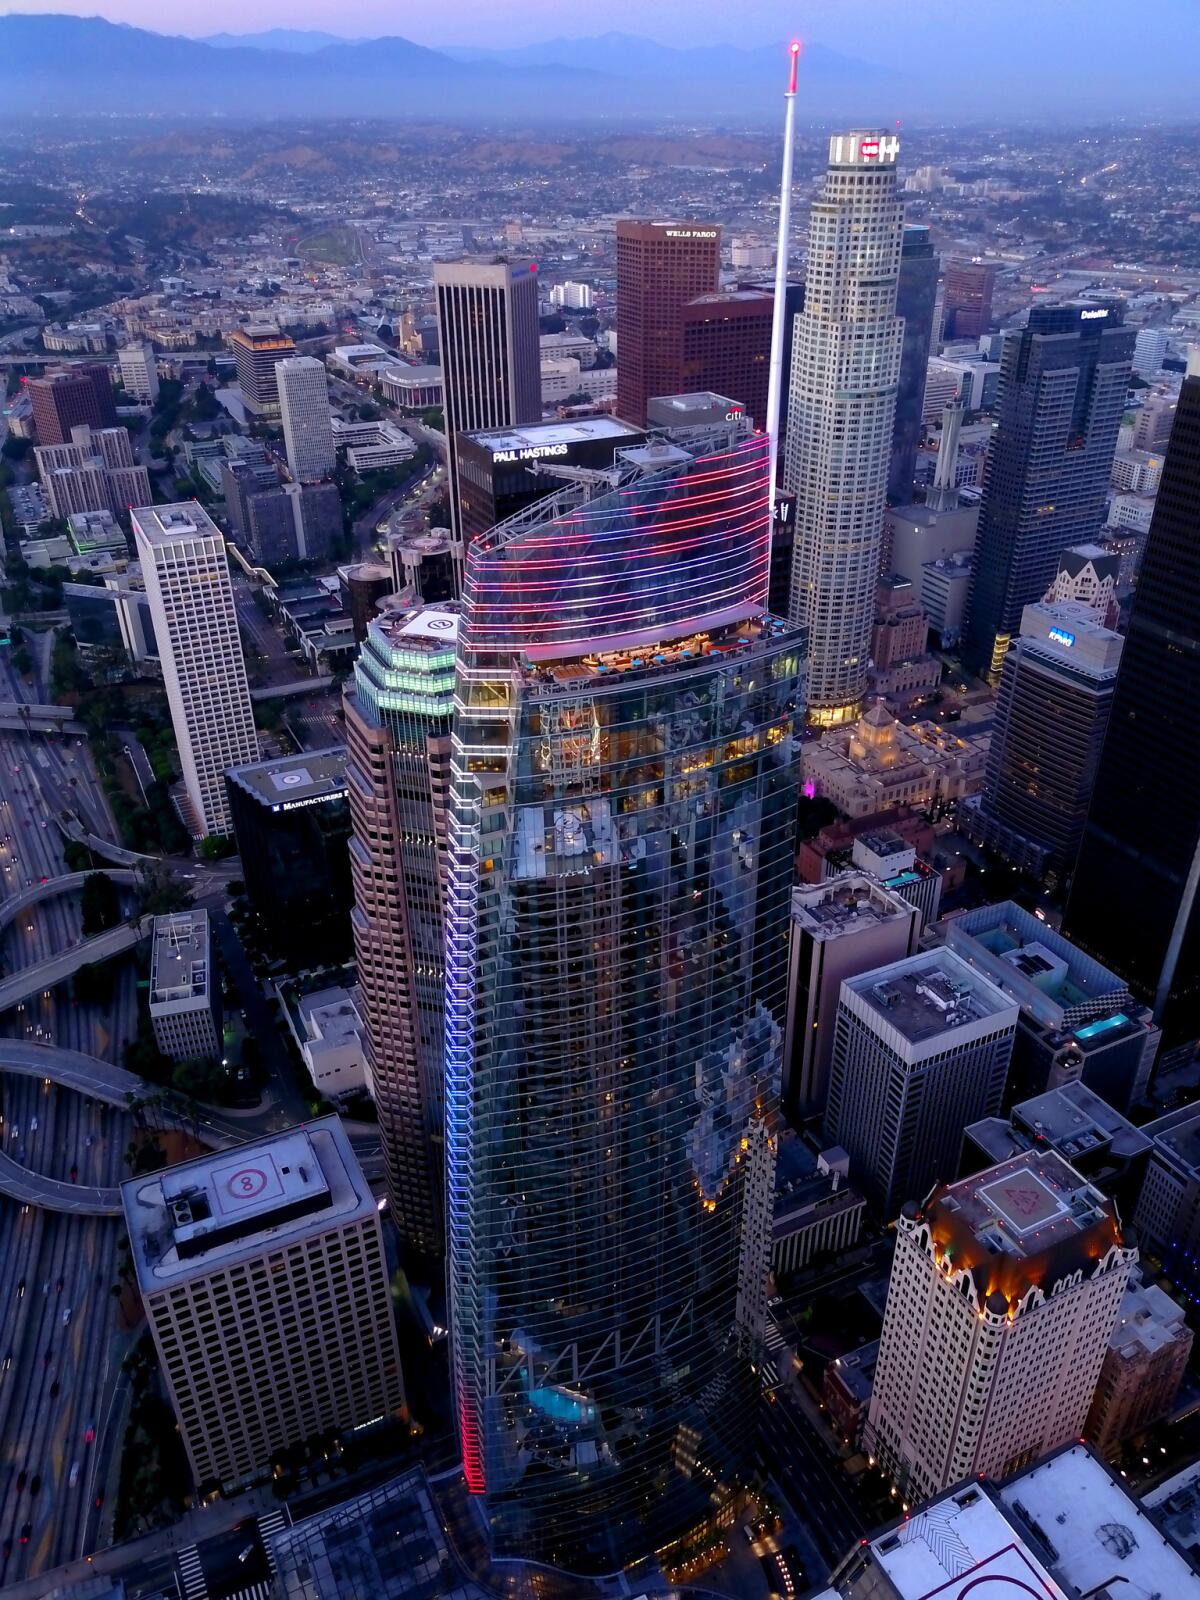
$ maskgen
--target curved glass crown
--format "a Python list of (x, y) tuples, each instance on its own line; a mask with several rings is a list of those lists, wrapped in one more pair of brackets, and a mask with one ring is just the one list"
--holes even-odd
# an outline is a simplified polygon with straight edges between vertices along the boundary
[(706, 457), (674, 450), (669, 467), (594, 499), (524, 513), (469, 550), (452, 753), (451, 874), (447, 936), (446, 1118), (453, 1369), (467, 1484), (485, 1498), (496, 1551), (583, 1572), (610, 1571), (708, 1527), (736, 1491), (756, 1419), (754, 1360), (765, 1309), (795, 816), (802, 635), (764, 613), (767, 580), (766, 445), (758, 436)]
[[(766, 435), (755, 434), (709, 456), (693, 458), (670, 446), (649, 446), (620, 453), (649, 469), (647, 475), (541, 523), (534, 517), (516, 517), (480, 540), (467, 573), (463, 607), (472, 647), (532, 655), (584, 653), (590, 649), (668, 638), (705, 624), (748, 617), (765, 606), (770, 552)], [(653, 470), (661, 457), (668, 463), (661, 471)]]

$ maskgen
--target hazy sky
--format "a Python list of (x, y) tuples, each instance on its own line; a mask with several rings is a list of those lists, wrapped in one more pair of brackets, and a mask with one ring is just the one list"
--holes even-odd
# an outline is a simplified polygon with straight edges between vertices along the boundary
[(993, 0), (875, 0), (847, 5), (844, 0), (804, 0), (796, 5), (769, 0), (606, 0), (598, 7), (555, 0), (440, 0), (426, 5), (396, 4), (394, 0), (99, 0), (0, 0), (0, 12), (69, 12), (106, 17), (163, 32), (199, 35), (224, 30), (238, 33), (276, 26), (321, 29), (348, 37), (400, 34), (423, 44), (522, 44), (565, 35), (588, 35), (613, 30), (633, 32), (672, 43), (765, 43), (797, 33), (863, 59), (891, 62), (905, 70), (937, 70), (938, 50), (950, 40), (956, 62), (968, 53), (985, 73), (990, 57), (1012, 62), (1036, 35), (1039, 50), (1062, 49), (1066, 71), (1134, 49), (1141, 58), (1161, 54), (1163, 73), (1195, 73), (1197, 58), (1189, 52), (1200, 45), (1200, 0)]

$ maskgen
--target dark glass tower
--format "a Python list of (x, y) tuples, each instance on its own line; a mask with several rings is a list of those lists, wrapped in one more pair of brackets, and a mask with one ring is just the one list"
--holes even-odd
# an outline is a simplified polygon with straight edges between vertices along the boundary
[(939, 265), (927, 226), (911, 225), (904, 227), (895, 312), (905, 320), (887, 489), (889, 503), (903, 505), (911, 503), (921, 429), (924, 394), (933, 325)]
[(1005, 338), (1002, 357), (997, 430), (987, 464), (963, 652), (968, 669), (997, 680), (1008, 644), (1017, 633), (1023, 608), (1040, 600), (1052, 582), (1061, 550), (1095, 537), (1102, 523), (1107, 489), (1130, 376), (1135, 332), (1123, 327), (1120, 307), (1079, 306), (1033, 307), (1026, 328)]
[(1138, 996), (1151, 1001), (1158, 993), (1168, 955), (1173, 955), (1173, 977), (1162, 987), (1160, 1020), (1168, 1039), (1190, 1039), (1200, 1032), (1200, 898), (1196, 892), (1200, 861), (1200, 376), (1190, 376), (1183, 384), (1134, 600), (1108, 731), (1064, 924), (1067, 935), (1126, 978)]
[(616, 1570), (711, 1522), (735, 1491), (753, 1433), (766, 1278), (786, 987), (803, 634), (765, 613), (769, 542), (767, 438), (722, 427), (705, 446), (637, 447), (619, 454), (620, 484), (594, 499), (582, 483), (529, 508), (469, 546), (453, 730), (446, 1041), (447, 1199), (453, 1374), (467, 1486), (484, 1497), (495, 1552), (589, 1572)]

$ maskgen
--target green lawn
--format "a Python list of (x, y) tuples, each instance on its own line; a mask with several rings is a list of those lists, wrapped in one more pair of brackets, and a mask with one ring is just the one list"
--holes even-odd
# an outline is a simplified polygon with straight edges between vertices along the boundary
[(304, 259), (326, 262), (340, 266), (352, 265), (358, 261), (359, 255), (355, 233), (350, 228), (332, 227), (311, 235), (299, 241), (295, 247), (295, 254)]

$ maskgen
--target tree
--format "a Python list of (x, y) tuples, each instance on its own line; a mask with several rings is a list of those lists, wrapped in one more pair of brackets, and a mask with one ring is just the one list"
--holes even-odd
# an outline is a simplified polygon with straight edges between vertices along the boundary
[(200, 847), (200, 854), (204, 859), (212, 861), (223, 859), (236, 853), (236, 842), (228, 836), (209, 835), (202, 840)]
[(119, 900), (116, 887), (112, 879), (106, 872), (91, 872), (84, 880), (81, 898), (82, 929), (85, 937), (91, 937), (117, 925), (121, 919)]
[(12, 651), (10, 659), (13, 669), (22, 676), (28, 675), (33, 669), (33, 660), (27, 648), (23, 644)]

